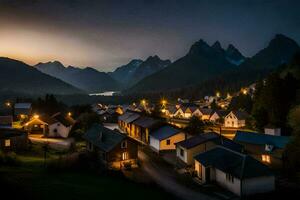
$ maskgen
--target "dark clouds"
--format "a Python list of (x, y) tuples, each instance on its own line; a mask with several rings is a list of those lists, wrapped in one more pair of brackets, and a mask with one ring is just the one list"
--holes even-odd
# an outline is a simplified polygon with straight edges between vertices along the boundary
[(298, 11), (300, 5), (299, 1), (243, 0), (184, 0), (154, 0), (150, 1), (142, 0), (129, 1), (113, 0), (102, 1), (90, 0), (0, 0), (0, 45), (0, 51), (1, 55), (15, 56), (31, 63), (42, 61), (57, 59), (68, 65), (95, 66), (99, 69), (107, 71), (127, 62), (133, 58), (145, 58), (150, 55), (156, 54), (164, 58), (169, 58), (173, 60), (185, 54), (192, 43), (202, 38), (211, 43), (218, 39), (225, 47), (231, 42), (246, 55), (250, 56), (263, 47), (277, 33), (284, 33), (300, 42), (300, 15)]

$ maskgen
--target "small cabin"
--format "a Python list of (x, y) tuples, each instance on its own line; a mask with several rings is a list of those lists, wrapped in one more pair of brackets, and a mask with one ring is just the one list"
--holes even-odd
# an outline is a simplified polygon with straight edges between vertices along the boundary
[(267, 166), (261, 163), (250, 156), (222, 147), (218, 146), (205, 152), (199, 154), (195, 156), (195, 171), (197, 176), (202, 183), (211, 183), (215, 182), (220, 186), (230, 191), (239, 196), (244, 196), (256, 194), (261, 193), (267, 193), (275, 190), (275, 177), (274, 175)]
[(232, 111), (227, 115), (225, 117), (224, 122), (224, 126), (228, 128), (240, 128), (246, 126), (246, 120), (248, 116), (248, 114), (246, 112), (242, 111)]
[(253, 157), (259, 161), (275, 169), (280, 169), (282, 166), (282, 158), (285, 146), (289, 143), (290, 139), (289, 137), (268, 135), (263, 133), (258, 133), (243, 131), (237, 131), (235, 136), (233, 140), (238, 143), (244, 146), (245, 151)]
[(109, 129), (99, 124), (94, 124), (91, 128), (87, 130), (83, 137), (86, 141), (87, 151), (90, 152), (96, 153), (99, 158), (108, 168), (119, 169), (123, 168), (126, 164), (133, 165), (137, 165), (138, 153), (138, 146), (137, 142), (124, 134)]
[(28, 135), (26, 131), (18, 130), (20, 129), (4, 128), (0, 128), (0, 150), (5, 152), (10, 151), (17, 151), (26, 149), (28, 145)]
[(176, 145), (175, 144), (186, 139), (186, 134), (181, 130), (177, 128), (175, 128), (169, 125), (164, 125), (159, 128), (153, 131), (150, 135), (150, 140), (149, 144), (151, 148), (152, 149), (157, 152), (169, 150), (174, 150), (176, 149)]

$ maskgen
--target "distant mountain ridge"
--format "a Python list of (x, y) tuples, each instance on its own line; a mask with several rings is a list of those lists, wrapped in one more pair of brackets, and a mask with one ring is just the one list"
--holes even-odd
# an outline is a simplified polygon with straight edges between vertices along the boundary
[(83, 94), (83, 91), (60, 80), (51, 76), (45, 74), (39, 71), (33, 67), (26, 64), (20, 61), (8, 58), (0, 57), (0, 86), (1, 84), (0, 91), (2, 93), (15, 93), (26, 94), (39, 95), (48, 93), (55, 94)]
[[(241, 84), (241, 83), (254, 81), (258, 78), (264, 75), (281, 64), (288, 62), (296, 52), (300, 51), (299, 45), (293, 40), (281, 34), (278, 34), (269, 42), (268, 46), (260, 51), (251, 58), (245, 58), (233, 45), (229, 45), (225, 51), (218, 41), (211, 46), (209, 46), (205, 41), (200, 40), (192, 45), (187, 55), (177, 60), (164, 69), (143, 79), (127, 91), (128, 93), (153, 92), (171, 90), (175, 90), (192, 86), (195, 86), (208, 81), (212, 84), (216, 84), (228, 79), (231, 84), (236, 86)], [(220, 87), (225, 86), (227, 85), (220, 85)]]
[(119, 83), (115, 80), (111, 78), (108, 74), (104, 72), (100, 72), (93, 68), (89, 67), (83, 68), (83, 69), (72, 66), (65, 67), (63, 64), (58, 61), (53, 61), (55, 62), (39, 63), (34, 66), (40, 71), (44, 73), (57, 78), (68, 83), (89, 93), (96, 93), (106, 91), (115, 91), (119, 89)]
[(125, 84), (125, 88), (133, 85), (144, 78), (161, 70), (171, 64), (171, 60), (164, 60), (160, 59), (156, 54), (155, 56), (151, 56), (146, 59), (145, 61), (138, 59), (133, 60), (131, 61), (127, 64), (117, 68), (114, 72), (109, 73), (114, 79), (119, 81)]

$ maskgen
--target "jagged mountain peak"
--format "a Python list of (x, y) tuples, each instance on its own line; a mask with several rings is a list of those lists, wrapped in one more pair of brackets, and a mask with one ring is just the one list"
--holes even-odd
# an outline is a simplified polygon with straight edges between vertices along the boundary
[(216, 41), (211, 47), (214, 49), (219, 50), (223, 50), (223, 49), (220, 42), (218, 41)]
[(195, 54), (199, 54), (199, 53), (208, 51), (212, 48), (202, 39), (201, 39), (192, 45), (188, 54), (192, 54), (191, 55)]

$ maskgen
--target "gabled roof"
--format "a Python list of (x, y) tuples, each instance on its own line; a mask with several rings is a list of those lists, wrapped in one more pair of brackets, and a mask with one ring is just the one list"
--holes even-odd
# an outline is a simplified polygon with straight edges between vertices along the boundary
[(125, 122), (126, 123), (130, 123), (134, 121), (139, 118), (140, 118), (140, 115), (136, 113), (130, 112), (126, 112), (126, 113), (120, 116), (119, 117), (118, 119)]
[(229, 113), (227, 111), (223, 110), (216, 110), (212, 112), (211, 115), (211, 116), (216, 113), (219, 117), (223, 117), (227, 115)]
[(49, 123), (47, 124), (52, 124), (58, 122), (60, 122), (62, 124), (66, 127), (68, 127), (74, 124), (75, 122), (75, 120), (69, 116), (61, 114), (62, 113), (57, 113), (52, 116), (51, 117), (53, 120)]
[(160, 123), (160, 121), (156, 119), (150, 117), (144, 117), (146, 116), (141, 117), (132, 123), (143, 128), (152, 128)]
[(166, 109), (168, 110), (170, 114), (175, 114), (178, 109), (177, 109), (175, 105), (168, 105)]
[(190, 138), (184, 141), (177, 143), (177, 145), (183, 147), (187, 149), (190, 149), (194, 147), (207, 142), (210, 141), (216, 144), (216, 145), (220, 145), (235, 151), (241, 152), (243, 150), (243, 146), (223, 136), (220, 136), (218, 133), (212, 132), (208, 133), (206, 133), (200, 134), (196, 136)]
[(233, 140), (237, 142), (259, 145), (271, 145), (277, 148), (283, 149), (287, 144), (290, 140), (290, 138), (285, 136), (275, 136), (261, 133), (257, 133), (242, 131), (237, 131), (235, 136)]
[(246, 111), (241, 111), (240, 110), (236, 111), (231, 111), (237, 118), (239, 120), (244, 120), (248, 118), (248, 113), (244, 112)]
[(150, 136), (156, 138), (154, 139), (158, 139), (160, 141), (166, 139), (179, 133), (182, 132), (181, 130), (173, 127), (169, 125), (165, 125), (163, 126), (162, 126), (156, 130), (152, 132)]
[(218, 137), (220, 137), (215, 133), (202, 133), (204, 134), (200, 134), (196, 136), (190, 138), (184, 141), (179, 142), (179, 143), (176, 144), (180, 146), (181, 146), (187, 149), (189, 149), (201, 144), (210, 140), (212, 140)]
[(95, 124), (84, 134), (83, 138), (88, 141), (92, 143), (95, 146), (102, 150), (102, 151), (109, 152), (112, 150), (123, 141), (126, 137), (126, 136), (120, 133), (109, 129), (99, 124)]
[(201, 108), (200, 110), (203, 115), (212, 115), (210, 114), (214, 111), (212, 109), (206, 108)]
[(273, 174), (268, 167), (250, 156), (240, 153), (221, 147), (217, 147), (215, 148), (200, 154), (199, 154), (193, 158), (206, 167), (213, 167), (218, 169), (226, 173), (228, 173), (237, 178), (242, 179), (252, 178), (256, 177), (265, 176), (272, 176)]

